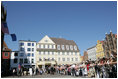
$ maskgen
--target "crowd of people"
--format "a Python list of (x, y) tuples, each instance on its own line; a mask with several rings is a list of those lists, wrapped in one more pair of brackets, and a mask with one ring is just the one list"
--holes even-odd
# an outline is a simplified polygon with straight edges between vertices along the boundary
[[(55, 74), (68, 75), (73, 76), (77, 76), (75, 77), (81, 76), (89, 78), (94, 78), (92, 77), (97, 78), (117, 78), (117, 60), (116, 58), (112, 58), (106, 59), (108, 58), (101, 58), (103, 59), (99, 59), (96, 61), (87, 60), (87, 61), (77, 64), (71, 64), (73, 65), (66, 64), (68, 65), (54, 65), (48, 66), (44, 68), (36, 68), (36, 70), (33, 66), (32, 69), (32, 75), (40, 75), (44, 74), (46, 75), (45, 73), (54, 75)], [(24, 69), (25, 68), (21, 67), (18, 73), (17, 71), (17, 74), (21, 75), (19, 76), (24, 75)], [(13, 73), (15, 73), (15, 70), (13, 70)], [(27, 71), (28, 73), (28, 70)]]
[(65, 65), (59, 66), (56, 67), (57, 73), (65, 75), (80, 76), (84, 76), (90, 78), (94, 78), (92, 77), (99, 78), (117, 78), (117, 60), (114, 58), (109, 59), (111, 58), (108, 59), (104, 58), (101, 59), (98, 60), (100, 61), (95, 61), (87, 60), (86, 62), (82, 62), (81, 64)]

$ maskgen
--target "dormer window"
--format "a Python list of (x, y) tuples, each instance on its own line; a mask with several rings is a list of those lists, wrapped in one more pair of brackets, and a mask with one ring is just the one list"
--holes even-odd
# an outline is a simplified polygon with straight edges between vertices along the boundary
[(70, 44), (70, 49), (73, 50), (73, 46), (71, 45)]
[(74, 50), (77, 50), (77, 46), (74, 46)]
[(65, 50), (64, 45), (62, 45), (62, 50)]
[(57, 45), (57, 49), (60, 50), (60, 45)]
[(69, 46), (67, 45), (66, 44), (66, 49), (69, 50)]

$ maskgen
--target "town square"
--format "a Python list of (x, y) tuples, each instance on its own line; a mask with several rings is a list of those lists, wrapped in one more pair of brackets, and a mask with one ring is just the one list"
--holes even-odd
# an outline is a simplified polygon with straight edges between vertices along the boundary
[(117, 78), (117, 1), (1, 1), (1, 78)]

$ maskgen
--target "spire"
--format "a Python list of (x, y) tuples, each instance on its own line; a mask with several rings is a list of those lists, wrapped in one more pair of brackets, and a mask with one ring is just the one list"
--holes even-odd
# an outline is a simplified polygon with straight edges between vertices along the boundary
[(112, 32), (111, 29), (110, 32)]
[(108, 32), (104, 33), (107, 34), (107, 33)]

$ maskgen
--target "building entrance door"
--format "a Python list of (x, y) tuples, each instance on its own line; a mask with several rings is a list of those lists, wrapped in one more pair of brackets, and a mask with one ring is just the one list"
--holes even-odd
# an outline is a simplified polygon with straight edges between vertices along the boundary
[(46, 62), (45, 67), (47, 67), (51, 66), (51, 63), (47, 63)]
[(42, 65), (38, 65), (39, 69), (43, 68), (42, 67)]

